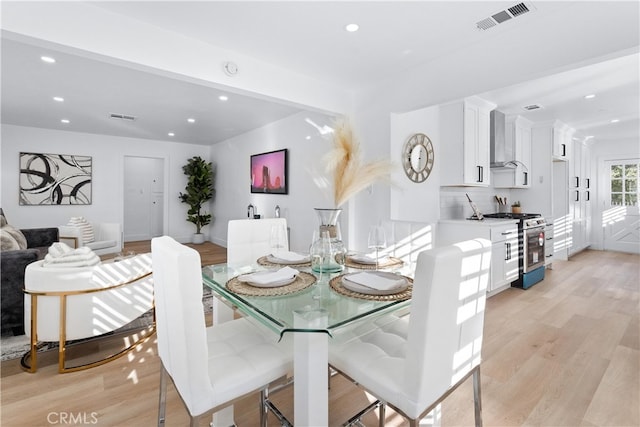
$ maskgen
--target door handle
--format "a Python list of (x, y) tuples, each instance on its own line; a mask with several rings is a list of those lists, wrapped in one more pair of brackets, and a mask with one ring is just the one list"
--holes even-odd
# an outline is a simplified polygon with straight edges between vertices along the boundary
[(478, 170), (478, 178), (477, 182), (481, 183), (482, 181), (483, 183), (483, 166), (477, 166)]
[(566, 144), (561, 144), (562, 149), (562, 153), (561, 156), (566, 156)]
[(507, 261), (511, 259), (511, 243), (505, 243), (506, 248), (505, 261)]
[(524, 177), (523, 184), (524, 186), (528, 185), (528, 172), (523, 172)]

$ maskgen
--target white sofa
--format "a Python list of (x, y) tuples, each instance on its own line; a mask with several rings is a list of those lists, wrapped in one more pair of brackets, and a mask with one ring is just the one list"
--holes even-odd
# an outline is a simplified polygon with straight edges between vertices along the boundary
[[(150, 254), (142, 254), (116, 262), (107, 262), (87, 267), (47, 267), (40, 261), (29, 264), (25, 271), (24, 321), (26, 335), (31, 338), (31, 352), (23, 356), (23, 367), (31, 372), (35, 372), (37, 368), (37, 353), (35, 349), (38, 342), (60, 342), (59, 372), (68, 372), (79, 369), (65, 367), (64, 343), (68, 341), (96, 337), (116, 330), (130, 323), (154, 307), (152, 267)], [(122, 352), (109, 358), (80, 367), (81, 368), (96, 366), (123, 354)], [(30, 358), (30, 365), (24, 358)]]
[(66, 225), (59, 227), (59, 237), (60, 241), (65, 243), (72, 247), (77, 248), (86, 246), (93, 250), (98, 255), (117, 253), (121, 252), (123, 248), (123, 240), (121, 223), (91, 223), (95, 239), (93, 242), (83, 242), (82, 230), (78, 227)]

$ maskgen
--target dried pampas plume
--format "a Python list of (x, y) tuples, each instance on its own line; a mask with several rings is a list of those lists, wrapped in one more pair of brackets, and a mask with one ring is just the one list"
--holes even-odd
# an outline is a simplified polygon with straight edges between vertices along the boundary
[(327, 172), (333, 176), (334, 203), (336, 208), (341, 206), (352, 197), (378, 180), (389, 180), (393, 165), (389, 160), (377, 160), (363, 165), (362, 161), (359, 143), (354, 138), (351, 128), (347, 122), (343, 121), (337, 123), (334, 132), (333, 148), (324, 157)]

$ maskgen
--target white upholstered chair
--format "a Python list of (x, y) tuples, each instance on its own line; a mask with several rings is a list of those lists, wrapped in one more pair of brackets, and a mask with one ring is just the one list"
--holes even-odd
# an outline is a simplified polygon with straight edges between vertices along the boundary
[(66, 373), (97, 366), (119, 357), (152, 334), (152, 330), (120, 352), (108, 357), (76, 367), (67, 367), (65, 361), (65, 342), (96, 337), (116, 330), (130, 323), (154, 307), (153, 294), (153, 278), (150, 254), (142, 254), (119, 262), (107, 262), (92, 266), (80, 267), (46, 267), (43, 260), (29, 264), (25, 271), (24, 321), (26, 335), (31, 339), (31, 350), (22, 358), (22, 366), (30, 372), (37, 371), (37, 342), (59, 342), (59, 373)]
[(480, 368), (486, 293), (489, 277), (491, 242), (483, 239), (475, 239), (444, 247), (421, 252), (418, 257), (409, 318), (388, 318), (392, 322), (375, 326), (364, 325), (368, 332), (362, 334), (349, 331), (330, 342), (330, 364), (379, 399), (382, 404), (380, 411), (380, 426), (384, 425), (384, 404), (388, 405), (410, 420), (410, 426), (417, 426), (420, 419), (429, 413), (454, 389), (472, 375), (473, 377), (476, 425), (481, 426)]
[(261, 390), (261, 425), (266, 425), (266, 388), (272, 382), (287, 375), (292, 369), (292, 352), (290, 347), (277, 342), (278, 337), (271, 332), (242, 318), (206, 327), (202, 302), (203, 285), (199, 252), (177, 242), (170, 237), (164, 236), (152, 239), (152, 252), (154, 267), (154, 284), (156, 304), (157, 345), (161, 361), (160, 400), (158, 425), (164, 425), (167, 374), (171, 378), (191, 417), (191, 425), (196, 427), (200, 415), (221, 409), (230, 404), (236, 399), (254, 391)]
[(94, 241), (90, 242), (84, 242), (82, 230), (78, 227), (67, 225), (59, 226), (59, 239), (70, 246), (76, 248), (86, 246), (93, 250), (98, 255), (103, 255), (122, 252), (123, 244), (122, 228), (120, 223), (91, 223), (91, 227), (94, 235)]
[[(285, 218), (266, 218), (264, 219), (252, 219), (230, 220), (228, 224), (227, 247), (227, 264), (237, 268), (254, 264), (258, 258), (270, 254), (272, 250), (270, 246), (270, 235), (272, 226), (278, 225), (283, 226), (287, 231), (287, 222)], [(287, 237), (284, 250), (289, 250), (288, 235)]]

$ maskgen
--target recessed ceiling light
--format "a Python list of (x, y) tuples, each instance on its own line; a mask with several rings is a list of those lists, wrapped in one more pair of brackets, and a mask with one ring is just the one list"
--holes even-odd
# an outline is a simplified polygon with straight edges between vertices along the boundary
[(354, 23), (350, 24), (349, 24), (344, 27), (347, 32), (355, 32), (359, 30), (359, 25)]
[(61, 123), (65, 124), (69, 124), (70, 122), (70, 120), (66, 119), (61, 119)]
[(586, 99), (592, 99), (596, 97), (596, 95), (594, 94), (589, 94), (583, 97)]
[(196, 120), (193, 118), (189, 118), (186, 120), (190, 123), (195, 123)]
[(222, 101), (226, 101), (228, 100), (228, 96), (224, 95), (221, 95), (217, 98)]
[(57, 102), (64, 102), (64, 98), (56, 96), (52, 98), (54, 99), (53, 100)]
[(48, 56), (41, 56), (41, 60), (44, 62), (49, 63), (54, 63), (57, 61), (53, 58)]
[(311, 139), (311, 135), (310, 137), (309, 135), (305, 137), (306, 140), (310, 140)]
[(613, 119), (612, 118), (611, 123), (617, 123), (621, 120), (617, 119)]
[(170, 132), (169, 131), (168, 136), (172, 137), (176, 135), (174, 134), (176, 133)]

